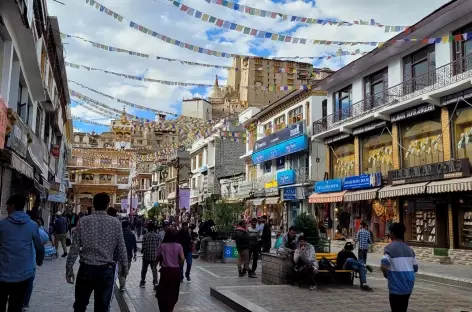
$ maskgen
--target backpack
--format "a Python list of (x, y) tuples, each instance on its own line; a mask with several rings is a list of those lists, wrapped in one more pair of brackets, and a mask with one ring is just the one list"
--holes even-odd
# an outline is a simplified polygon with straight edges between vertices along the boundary
[(334, 273), (336, 269), (336, 265), (331, 261), (327, 259), (324, 257), (322, 257), (319, 261), (319, 270), (326, 270), (331, 273)]

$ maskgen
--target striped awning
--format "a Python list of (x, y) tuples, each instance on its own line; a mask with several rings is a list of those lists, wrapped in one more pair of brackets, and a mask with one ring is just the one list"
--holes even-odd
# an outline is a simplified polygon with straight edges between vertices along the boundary
[(428, 184), (426, 192), (430, 194), (441, 193), (461, 191), (472, 191), (472, 177), (468, 177), (466, 178), (462, 178), (447, 180), (432, 182)]
[(252, 201), (252, 205), (257, 206), (263, 205), (262, 204), (265, 199), (266, 198), (259, 198), (257, 199), (253, 199)]
[(374, 189), (369, 189), (353, 191), (348, 191), (344, 196), (344, 201), (349, 202), (365, 200), (370, 200), (375, 199), (380, 188), (372, 188)]
[(426, 189), (426, 185), (430, 182), (423, 182), (425, 183), (406, 184), (397, 186), (391, 185), (389, 185), (379, 190), (378, 195), (379, 198), (385, 198), (403, 196), (413, 195), (420, 194), (424, 194)]
[(313, 194), (309, 196), (309, 203), (326, 203), (341, 202), (343, 201), (343, 197), (347, 191), (340, 191), (342, 192), (322, 193), (313, 193)]

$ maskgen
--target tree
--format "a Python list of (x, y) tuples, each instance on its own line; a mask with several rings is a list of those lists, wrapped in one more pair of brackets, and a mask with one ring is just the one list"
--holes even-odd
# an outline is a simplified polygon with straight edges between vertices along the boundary
[(299, 215), (296, 219), (294, 225), (300, 233), (301, 231), (309, 242), (314, 246), (316, 250), (322, 250), (322, 243), (320, 238), (318, 226), (315, 218), (310, 214), (304, 212)]
[(213, 219), (217, 228), (219, 232), (229, 233), (234, 229), (234, 225), (241, 219), (241, 214), (244, 210), (244, 206), (240, 203), (229, 203), (224, 200), (217, 201), (213, 207), (204, 212), (204, 216), (205, 220)]
[(164, 209), (163, 205), (159, 204), (158, 205), (154, 205), (147, 213), (148, 218), (151, 220), (157, 221), (159, 220)]

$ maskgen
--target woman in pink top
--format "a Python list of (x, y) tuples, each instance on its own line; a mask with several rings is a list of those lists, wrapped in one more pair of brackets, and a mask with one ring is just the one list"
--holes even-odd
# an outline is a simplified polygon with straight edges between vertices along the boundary
[(180, 285), (180, 263), (183, 263), (185, 260), (182, 247), (177, 241), (177, 236), (174, 230), (166, 233), (163, 243), (158, 247), (157, 254), (157, 258), (160, 263), (161, 268), (160, 271), (161, 275), (156, 292), (156, 299), (157, 297), (160, 312), (172, 312), (178, 300)]

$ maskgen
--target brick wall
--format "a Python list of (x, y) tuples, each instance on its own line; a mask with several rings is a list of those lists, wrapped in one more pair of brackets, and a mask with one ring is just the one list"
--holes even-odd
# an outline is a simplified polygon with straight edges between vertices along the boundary
[(240, 174), (244, 174), (246, 170), (244, 160), (240, 159), (240, 156), (244, 155), (246, 151), (245, 143), (241, 140), (238, 142), (228, 140), (224, 140), (220, 139), (219, 142), (215, 142), (215, 179), (213, 182), (216, 190), (220, 191), (220, 187), (218, 179), (224, 177), (228, 177)]
[(393, 125), (392, 123), (392, 130), (393, 142), (392, 140), (393, 146), (393, 169), (400, 169), (400, 161), (401, 153), (399, 144), (398, 139), (398, 126), (395, 122)]
[(358, 136), (355, 136), (354, 139), (354, 158), (355, 164), (354, 173), (355, 175), (359, 175), (360, 173), (360, 151), (359, 140)]
[(270, 254), (262, 253), (262, 283), (270, 285), (276, 285), (291, 284), (293, 277), (293, 260), (290, 258), (288, 258), (274, 254)]
[(451, 159), (451, 149), (450, 130), (449, 121), (450, 115), (447, 107), (443, 107), (441, 110), (441, 127), (443, 130), (442, 141), (443, 139), (443, 147), (444, 161), (447, 161)]
[(0, 214), (0, 219), (5, 219), (8, 215), (8, 214), (6, 210), (6, 202), (10, 196), (11, 190), (11, 186), (12, 170), (7, 168), (2, 167), (1, 169), (2, 187), (1, 191)]

